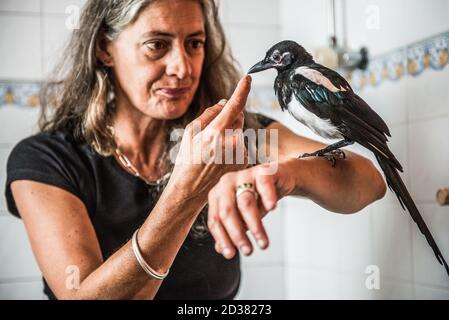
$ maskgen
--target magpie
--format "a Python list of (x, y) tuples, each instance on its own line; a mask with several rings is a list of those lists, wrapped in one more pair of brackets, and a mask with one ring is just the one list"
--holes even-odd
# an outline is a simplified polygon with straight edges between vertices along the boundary
[(449, 276), (449, 267), (445, 260), (400, 176), (398, 171), (403, 172), (403, 168), (387, 145), (388, 137), (391, 137), (389, 129), (381, 117), (360, 97), (354, 92), (348, 82), (335, 71), (316, 63), (311, 55), (300, 45), (293, 41), (285, 40), (274, 45), (267, 52), (265, 58), (249, 69), (248, 74), (258, 72), (272, 68), (277, 69), (277, 76), (274, 83), (274, 89), (282, 111), (286, 110), (297, 120), (317, 134), (326, 139), (339, 139), (339, 141), (317, 151), (300, 155), (299, 158), (315, 156), (324, 157), (332, 162), (333, 167), (336, 163), (336, 158), (344, 159), (345, 153), (339, 149), (356, 142), (369, 150), (373, 152), (381, 168), (385, 175), (388, 186), (396, 195), (403, 209), (408, 211), (420, 230), (424, 235), (432, 249), (439, 263), (443, 264)]

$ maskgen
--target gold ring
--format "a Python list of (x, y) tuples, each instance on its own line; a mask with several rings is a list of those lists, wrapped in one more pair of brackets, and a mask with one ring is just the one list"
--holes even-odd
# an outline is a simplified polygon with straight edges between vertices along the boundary
[(240, 195), (245, 192), (249, 192), (253, 193), (256, 199), (258, 198), (258, 195), (255, 189), (254, 184), (249, 182), (246, 182), (241, 184), (236, 187), (236, 198)]

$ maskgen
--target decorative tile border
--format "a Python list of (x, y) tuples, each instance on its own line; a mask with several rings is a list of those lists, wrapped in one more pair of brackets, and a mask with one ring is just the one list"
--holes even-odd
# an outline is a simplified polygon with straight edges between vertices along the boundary
[(37, 81), (6, 81), (0, 80), (0, 108), (10, 105), (26, 108), (33, 107), (37, 107), (39, 104), (39, 94), (41, 83)]
[(417, 76), (427, 69), (442, 70), (449, 62), (449, 31), (419, 42), (409, 45), (383, 55), (377, 56), (372, 58), (366, 70), (357, 70), (345, 74), (345, 76), (351, 84), (355, 90), (361, 90), (367, 86), (376, 86), (386, 80), (396, 81), (407, 75)]
[[(371, 60), (366, 70), (358, 70), (348, 73), (343, 73), (355, 90), (361, 90), (367, 86), (376, 86), (386, 80), (396, 81), (407, 75), (417, 76), (427, 69), (442, 70), (449, 62), (449, 31), (414, 44), (409, 45), (389, 53), (371, 58)], [(39, 92), (41, 83), (38, 81), (10, 81), (0, 80), (0, 108), (10, 105), (26, 108), (39, 106)], [(279, 105), (273, 91), (272, 87), (266, 86), (264, 87), (256, 87), (252, 90), (249, 101), (250, 109), (255, 111), (264, 110), (279, 110)]]
[[(39, 106), (39, 92), (41, 85), (41, 83), (37, 81), (32, 82), (20, 81), (8, 81), (0, 80), (0, 108), (4, 107), (13, 106), (24, 108), (36, 107)], [(257, 87), (253, 87), (248, 101), (249, 109), (254, 111), (267, 110), (275, 110), (279, 109), (279, 105), (275, 96), (273, 88), (269, 86), (261, 86)]]

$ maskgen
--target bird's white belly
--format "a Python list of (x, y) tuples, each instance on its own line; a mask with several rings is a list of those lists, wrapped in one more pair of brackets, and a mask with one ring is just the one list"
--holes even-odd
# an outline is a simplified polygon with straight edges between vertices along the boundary
[(288, 110), (293, 117), (305, 125), (314, 132), (324, 138), (331, 139), (339, 139), (343, 138), (336, 127), (328, 120), (324, 120), (320, 118), (308, 110), (304, 107), (293, 97), (291, 102), (288, 105)]

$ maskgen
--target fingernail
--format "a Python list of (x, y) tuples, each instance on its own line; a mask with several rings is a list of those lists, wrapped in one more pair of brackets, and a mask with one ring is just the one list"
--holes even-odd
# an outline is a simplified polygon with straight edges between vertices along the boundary
[(251, 252), (251, 248), (249, 246), (245, 245), (243, 245), (240, 249), (242, 253), (246, 256), (248, 256)]
[(266, 241), (262, 239), (258, 239), (260, 240), (257, 240), (257, 242), (259, 246), (261, 249), (265, 248), (266, 244)]
[(230, 258), (232, 253), (232, 251), (228, 248), (224, 248), (223, 251), (223, 255), (228, 258)]
[(249, 83), (253, 82), (252, 81), (252, 77), (249, 75), (246, 76), (246, 81)]
[(228, 100), (227, 99), (223, 99), (219, 101), (218, 104), (219, 105), (223, 106), (223, 108), (226, 104)]

